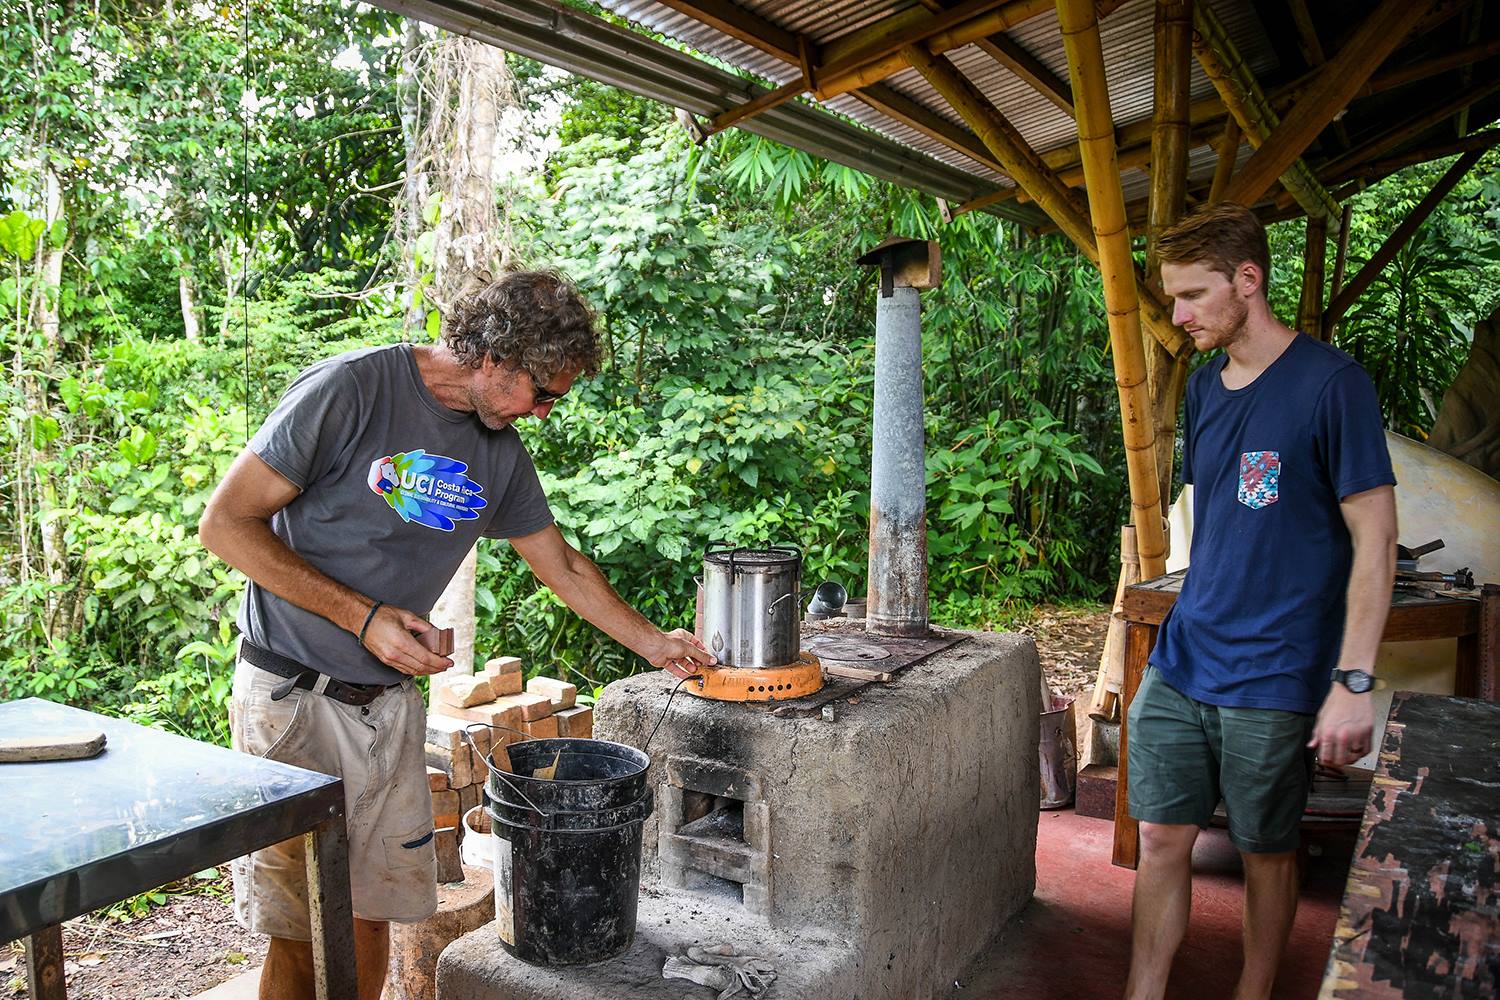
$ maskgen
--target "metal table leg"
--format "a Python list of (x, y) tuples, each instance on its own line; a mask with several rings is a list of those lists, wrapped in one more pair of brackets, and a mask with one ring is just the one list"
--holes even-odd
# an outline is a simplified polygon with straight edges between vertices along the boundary
[(317, 1000), (357, 1000), (358, 992), (353, 919), (348, 860), (348, 843), (344, 818), (341, 812), (305, 834), (305, 840), (313, 957)]
[(25, 958), (30, 1000), (65, 1000), (66, 996), (63, 956), (62, 928), (57, 923), (33, 932), (25, 941)]

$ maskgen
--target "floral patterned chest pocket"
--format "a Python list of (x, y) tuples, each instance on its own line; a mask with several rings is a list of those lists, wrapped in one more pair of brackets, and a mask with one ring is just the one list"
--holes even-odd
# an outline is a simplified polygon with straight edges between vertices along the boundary
[(1252, 451), (1243, 453), (1240, 457), (1237, 497), (1239, 502), (1252, 509), (1260, 509), (1275, 503), (1279, 497), (1279, 482), (1281, 463), (1278, 451)]

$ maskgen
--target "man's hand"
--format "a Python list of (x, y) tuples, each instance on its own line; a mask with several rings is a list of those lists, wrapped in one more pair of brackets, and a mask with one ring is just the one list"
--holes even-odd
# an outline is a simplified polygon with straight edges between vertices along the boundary
[(386, 604), (378, 609), (365, 631), (364, 647), (383, 663), (407, 675), (416, 676), (436, 674), (454, 666), (451, 658), (438, 656), (428, 650), (415, 638), (414, 634), (425, 634), (435, 626), (409, 611)]
[(671, 632), (659, 634), (658, 641), (638, 652), (654, 666), (665, 670), (680, 678), (695, 676), (697, 665), (713, 665), (718, 661), (692, 633), (684, 629), (677, 629)]
[(1318, 715), (1312, 737), (1307, 746), (1315, 749), (1319, 761), (1326, 765), (1341, 766), (1353, 762), (1366, 754), (1370, 749), (1373, 730), (1372, 695), (1368, 692), (1357, 695), (1335, 681)]

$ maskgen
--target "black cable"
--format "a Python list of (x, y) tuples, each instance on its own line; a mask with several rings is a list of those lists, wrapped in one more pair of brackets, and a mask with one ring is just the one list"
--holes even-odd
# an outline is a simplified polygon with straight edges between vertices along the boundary
[(669, 694), (661, 715), (648, 738), (641, 748), (642, 752), (646, 751), (667, 715), (674, 697), (683, 684), (691, 680), (702, 680), (702, 674), (695, 674), (680, 679)]

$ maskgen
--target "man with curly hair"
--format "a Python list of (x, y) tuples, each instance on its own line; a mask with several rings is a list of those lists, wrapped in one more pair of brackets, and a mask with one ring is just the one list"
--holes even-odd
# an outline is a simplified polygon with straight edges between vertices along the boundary
[[(433, 822), (424, 760), (425, 706), (411, 679), (453, 666), (416, 639), (434, 627), (424, 618), (479, 537), (506, 538), (541, 580), (577, 613), (654, 665), (684, 676), (713, 657), (685, 630), (663, 632), (619, 598), (593, 563), (566, 542), (556, 527), (533, 465), (512, 424), (529, 415), (543, 420), (579, 377), (598, 371), (593, 312), (572, 285), (553, 272), (515, 272), (491, 283), (450, 310), (439, 345), (400, 344), (359, 350), (320, 362), (299, 375), (215, 491), (198, 526), (203, 545), (250, 578), (239, 618), (242, 641), (230, 709), (235, 748), (343, 778), (361, 999), (374, 1000), (382, 991), (388, 954), (388, 922), (422, 921), (436, 910)], [(314, 997), (306, 878), (300, 837), (239, 860), (234, 867), (237, 916), (249, 929), (272, 936), (260, 988), (262, 999)]]

